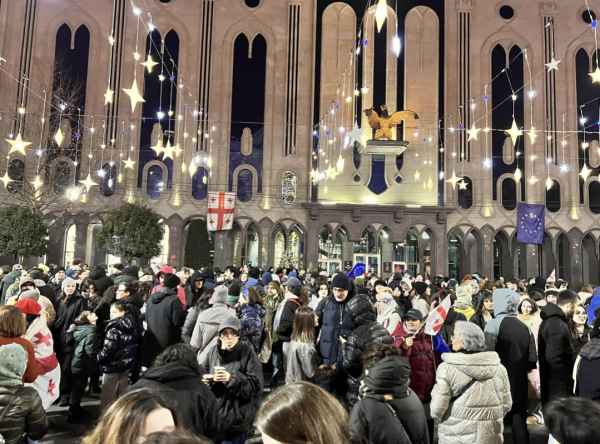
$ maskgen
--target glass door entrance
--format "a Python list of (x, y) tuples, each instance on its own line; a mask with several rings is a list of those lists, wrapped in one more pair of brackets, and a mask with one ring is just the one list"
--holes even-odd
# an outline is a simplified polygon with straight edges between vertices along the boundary
[(342, 267), (341, 261), (334, 260), (330, 260), (324, 261), (320, 260), (318, 264), (319, 271), (327, 271), (328, 275), (331, 276), (341, 271)]
[(354, 254), (354, 265), (358, 263), (362, 263), (366, 264), (367, 272), (376, 274), (380, 277), (380, 256), (372, 254)]

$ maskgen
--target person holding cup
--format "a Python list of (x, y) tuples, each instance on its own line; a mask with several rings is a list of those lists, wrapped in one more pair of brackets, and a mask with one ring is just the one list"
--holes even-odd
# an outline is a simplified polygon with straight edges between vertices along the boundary
[(219, 413), (223, 421), (222, 426), (226, 432), (223, 444), (244, 444), (246, 440), (246, 433), (252, 429), (257, 410), (258, 400), (262, 393), (264, 384), (262, 366), (251, 345), (240, 341), (240, 334), (241, 328), (240, 321), (235, 317), (226, 317), (221, 322), (218, 329), (219, 337), (216, 344), (208, 353), (201, 365), (207, 373), (202, 378), (216, 396)]

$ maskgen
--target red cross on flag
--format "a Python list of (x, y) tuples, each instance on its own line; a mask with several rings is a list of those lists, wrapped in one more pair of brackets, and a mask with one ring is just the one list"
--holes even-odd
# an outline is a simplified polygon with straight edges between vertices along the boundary
[(219, 192), (208, 193), (208, 203), (207, 226), (208, 231), (232, 230), (235, 201), (235, 193)]
[(442, 327), (447, 316), (448, 312), (452, 305), (452, 302), (449, 295), (435, 309), (431, 310), (426, 320), (425, 333), (431, 335), (435, 335), (439, 332)]

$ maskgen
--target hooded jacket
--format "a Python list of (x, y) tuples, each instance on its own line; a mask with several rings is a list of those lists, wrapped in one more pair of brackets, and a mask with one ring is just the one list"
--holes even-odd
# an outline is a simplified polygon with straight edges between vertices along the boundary
[[(181, 339), (184, 344), (190, 345), (191, 340), (194, 329), (199, 315), (203, 310), (196, 306), (189, 309), (183, 326), (181, 332)], [(187, 289), (190, 287), (186, 287), (186, 296), (187, 294)]]
[(586, 310), (588, 314), (588, 325), (592, 325), (592, 322), (596, 319), (595, 312), (599, 307), (600, 309), (600, 287), (597, 287), (594, 291), (591, 301), (590, 305)]
[(222, 419), (218, 413), (217, 400), (212, 392), (201, 379), (201, 375), (197, 374), (186, 362), (178, 361), (148, 369), (141, 377), (129, 390), (147, 389), (161, 394), (173, 401), (182, 418), (184, 427), (198, 436), (205, 436), (217, 443), (222, 441), (222, 433), (220, 429), (220, 423)]
[(15, 283), (18, 277), (19, 278), (21, 274), (21, 270), (15, 270), (5, 275), (2, 279), (2, 291), (0, 305), (5, 305), (6, 295), (8, 290), (11, 285)]
[(370, 370), (361, 387), (360, 400), (352, 410), (350, 418), (351, 432), (356, 442), (361, 438), (365, 438), (370, 444), (429, 444), (427, 422), (423, 407), (417, 396), (409, 387), (410, 366), (406, 358), (398, 356), (388, 356), (380, 361)]
[[(185, 291), (182, 286), (178, 286), (176, 290), (174, 290), (177, 296), (181, 302), (184, 310), (188, 309), (187, 308)], [(162, 290), (164, 288), (165, 288), (163, 284), (157, 284), (152, 290), (152, 294)]]
[(100, 295), (103, 295), (104, 293), (109, 287), (115, 285), (112, 279), (106, 275), (106, 270), (102, 267), (96, 267), (90, 272), (89, 277), (93, 284), (95, 289), (95, 292)]
[(290, 342), (293, 329), (293, 321), (296, 311), (301, 305), (296, 295), (288, 291), (285, 296), (284, 301), (280, 304), (284, 306), (279, 308), (281, 314), (278, 320), (277, 316), (276, 317), (279, 323), (277, 326), (276, 331), (278, 338), (281, 342)]
[(517, 293), (508, 289), (497, 289), (493, 295), (494, 310), (497, 317), (488, 322), (485, 328), (486, 347), (488, 351), (495, 351), (498, 355), (502, 364), (506, 369), (509, 379), (512, 399), (514, 404), (526, 404), (528, 397), (528, 372), (537, 368), (537, 355), (534, 335), (526, 324), (518, 319), (518, 307), (520, 299)]
[(386, 328), (391, 335), (396, 329), (398, 324), (402, 322), (397, 310), (398, 305), (390, 293), (383, 293), (377, 296), (378, 302), (381, 302), (381, 307), (377, 313), (377, 322)]
[(130, 283), (139, 279), (139, 268), (136, 266), (130, 266), (123, 269), (123, 271), (116, 276), (114, 280), (114, 286), (118, 287), (119, 285), (124, 284)]
[(185, 315), (181, 301), (177, 296), (176, 290), (165, 287), (161, 290), (151, 295), (150, 299), (147, 304), (145, 318), (147, 325), (147, 329), (144, 339), (144, 357), (143, 361), (146, 367), (150, 367), (155, 358), (164, 350), (169, 346), (180, 342), (181, 332), (181, 327), (185, 320)]
[[(432, 393), (431, 408), (431, 416), (439, 422), (438, 436), (440, 444), (501, 444), (503, 440), (503, 419), (512, 406), (509, 381), (506, 370), (501, 364), (496, 352), (485, 352), (470, 354), (460, 353), (446, 353), (442, 355), (443, 362), (438, 368), (435, 386)], [(477, 381), (453, 403), (450, 402), (451, 398), (458, 395), (473, 379)]]
[(144, 305), (144, 301), (142, 296), (138, 293), (133, 293), (135, 294), (130, 294), (127, 298), (123, 300), (127, 306), (129, 310), (133, 320), (139, 328), (139, 332), (143, 332), (143, 324), (142, 315), (141, 311)]
[(347, 308), (354, 326), (352, 334), (348, 339), (346, 343), (342, 344), (342, 357), (343, 369), (348, 375), (348, 386), (347, 397), (349, 406), (352, 407), (358, 400), (359, 378), (362, 376), (363, 370), (362, 356), (368, 347), (374, 343), (393, 344), (393, 340), (386, 328), (377, 322), (376, 314), (376, 310), (370, 299), (367, 295), (357, 295), (348, 302)]
[[(184, 291), (185, 293), (186, 305), (187, 309), (191, 311), (198, 301), (200, 297), (203, 293), (205, 289), (206, 282), (204, 276), (199, 271), (195, 271), (192, 275), (189, 281), (190, 286), (186, 286)], [(196, 290), (194, 283), (197, 281), (204, 281), (203, 285), (200, 289)], [(210, 288), (214, 288), (214, 285)]]
[(542, 322), (538, 334), (538, 348), (542, 405), (556, 398), (568, 396), (572, 393), (573, 385), (573, 346), (566, 316), (560, 307), (551, 303), (541, 309)]
[(264, 379), (262, 369), (262, 365), (251, 346), (243, 342), (239, 342), (232, 350), (225, 350), (221, 348), (220, 338), (214, 347), (212, 347), (206, 357), (202, 362), (202, 366), (208, 373), (213, 374), (215, 366), (223, 366), (233, 377), (230, 383), (214, 382), (212, 390), (217, 399), (218, 412), (223, 421), (222, 426), (226, 433), (224, 438), (230, 440), (240, 434), (252, 429), (258, 406), (258, 402), (263, 390)]
[(96, 325), (89, 324), (78, 326), (74, 330), (73, 335), (75, 342), (75, 350), (71, 366), (72, 373), (78, 375), (89, 376), (96, 370), (98, 366), (96, 362), (98, 350), (98, 342)]
[(103, 347), (97, 358), (100, 367), (104, 373), (116, 373), (125, 371), (134, 367), (138, 351), (140, 336), (137, 326), (131, 315), (125, 315), (114, 319), (109, 322), (106, 328), (106, 334)]
[(252, 346), (256, 353), (260, 352), (261, 339), (263, 328), (263, 319), (266, 314), (266, 310), (264, 306), (258, 303), (252, 306), (246, 304), (242, 304), (239, 313), (238, 311), (238, 316), (241, 326), (243, 339)]

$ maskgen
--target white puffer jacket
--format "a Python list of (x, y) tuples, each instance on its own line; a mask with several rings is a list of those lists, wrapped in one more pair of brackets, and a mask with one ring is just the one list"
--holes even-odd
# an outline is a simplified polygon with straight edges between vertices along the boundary
[[(503, 418), (512, 406), (509, 381), (506, 370), (502, 365), (496, 352), (482, 352), (473, 354), (457, 353), (447, 353), (442, 355), (443, 363), (438, 367), (435, 387), (432, 392), (431, 416), (439, 422), (439, 444), (491, 444), (503, 442)], [(463, 388), (473, 379), (477, 381), (470, 387), (452, 405), (449, 400), (460, 393)]]

